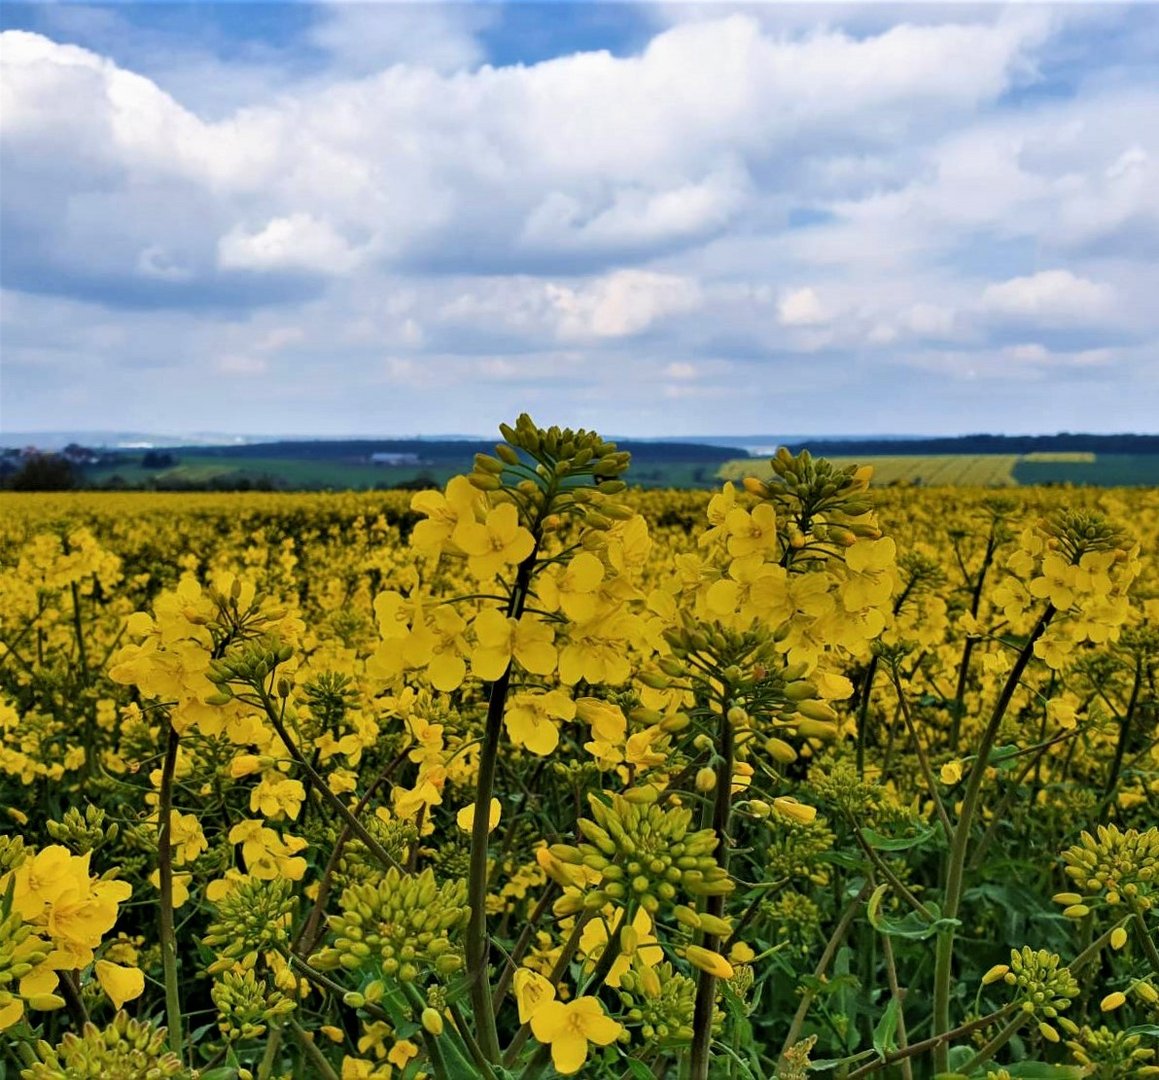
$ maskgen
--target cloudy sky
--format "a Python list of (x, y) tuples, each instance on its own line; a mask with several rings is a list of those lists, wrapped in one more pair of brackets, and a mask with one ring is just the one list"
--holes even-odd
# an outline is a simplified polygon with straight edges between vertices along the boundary
[(334, 434), (486, 432), (526, 407), (539, 419), (629, 434), (1159, 431), (1159, 5), (591, 4), (4, 4), (0, 117), (0, 431), (58, 429)]

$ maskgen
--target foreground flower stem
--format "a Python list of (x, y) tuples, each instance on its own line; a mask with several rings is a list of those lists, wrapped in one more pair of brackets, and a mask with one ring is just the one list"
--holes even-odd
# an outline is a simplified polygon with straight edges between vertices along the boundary
[(318, 1048), (311, 1034), (309, 1034), (295, 1022), (291, 1020), (289, 1024), (289, 1029), (308, 1060), (315, 1074), (325, 1080), (339, 1080), (339, 1076)]
[(988, 1026), (1006, 1017), (1019, 1006), (1015, 1003), (1010, 1003), (1002, 1008), (943, 1034), (935, 1036), (888, 1054), (855, 1070), (848, 1074), (848, 1080), (858, 1080), (879, 1070), (907, 1059), (927, 1052), (956, 1039)]
[[(862, 901), (869, 889), (868, 878), (861, 890), (846, 908), (829, 939), (813, 972), (814, 983), (818, 985), (829, 969), (860, 907)], [(782, 1060), (799, 1038), (809, 1010), (818, 993), (816, 989), (806, 988), (803, 992), (801, 1001), (794, 1015), (780, 1053)]]
[[(970, 771), (963, 796), (961, 812), (954, 833), (947, 868), (946, 887), (943, 917), (948, 920), (956, 919), (959, 912), (964, 884), (964, 872), (972, 824), (987, 770), (987, 763), (1002, 721), (1033, 653), (1034, 645), (1047, 627), (1057, 610), (1048, 603), (1028, 636), (1004, 685), (978, 746), (974, 764)], [(933, 995), (933, 1029), (935, 1037), (950, 1031), (949, 1019), (954, 943), (954, 929), (952, 924), (939, 934), (937, 942)], [(935, 1049), (935, 1072), (946, 1072), (949, 1068), (949, 1039), (938, 1044)]]
[(158, 801), (159, 834), (158, 839), (158, 861), (160, 904), (160, 943), (164, 982), (169, 1045), (175, 1054), (183, 1060), (183, 1044), (180, 997), (177, 968), (177, 950), (174, 919), (171, 828), (173, 786), (179, 742), (179, 736), (172, 726), (167, 713), (163, 713), (166, 738), (166, 750), (162, 770)]
[(996, 1053), (1009, 1042), (1029, 1016), (1024, 1011), (1019, 1010), (1008, 1023), (963, 1066), (961, 1070), (964, 1074), (969, 1075), (987, 1061), (991, 1060)]
[[(475, 796), (468, 884), (469, 919), (465, 936), (465, 956), (470, 998), (477, 1028), (478, 1043), (488, 1062), (499, 1063), (500, 1050), (488, 970), (490, 946), (486, 923), (486, 899), (488, 878), (489, 828), (490, 805), (494, 787), (503, 717), (512, 671), (512, 661), (491, 686)], [(515, 584), (507, 608), (508, 617), (518, 619), (523, 612), (539, 547), (539, 521), (533, 531), (536, 546), (518, 568)]]
[[(721, 868), (728, 869), (728, 830), (730, 813), (734, 750), (734, 735), (728, 717), (729, 702), (724, 700), (718, 729), (715, 797), (713, 805), (712, 825), (717, 837), (716, 859)], [(698, 980), (693, 1019), (694, 1034), (690, 1060), (690, 1080), (708, 1080), (712, 1037), (712, 1024), (715, 1002), (716, 976), (701, 969)], [(708, 897), (705, 908), (708, 914), (720, 918), (724, 915), (725, 897), (719, 894)], [(706, 949), (717, 952), (721, 938), (713, 934), (706, 934), (701, 945)]]
[(1133, 898), (1128, 901), (1133, 914), (1135, 926), (1153, 972), (1159, 976), (1159, 953), (1154, 940), (1147, 928), (1144, 915), (1144, 908)]
[(284, 726), (278, 708), (263, 686), (259, 684), (258, 689), (261, 703), (271, 723), (282, 742), (295, 761), (307, 775), (320, 795), (338, 814), (345, 824), (383, 866), (405, 873), (404, 869), (366, 829), (304, 757)]

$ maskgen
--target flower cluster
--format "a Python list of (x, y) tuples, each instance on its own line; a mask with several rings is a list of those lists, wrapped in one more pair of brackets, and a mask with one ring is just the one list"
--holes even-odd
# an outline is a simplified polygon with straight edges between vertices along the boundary
[(462, 881), (437, 882), (432, 870), (405, 877), (392, 867), (375, 883), (349, 886), (340, 897), (340, 912), (327, 919), (335, 942), (312, 958), (312, 963), (323, 970), (367, 971), (406, 983), (414, 981), (429, 968), (447, 976), (460, 969), (463, 961), (454, 940), (466, 921), (465, 887)]

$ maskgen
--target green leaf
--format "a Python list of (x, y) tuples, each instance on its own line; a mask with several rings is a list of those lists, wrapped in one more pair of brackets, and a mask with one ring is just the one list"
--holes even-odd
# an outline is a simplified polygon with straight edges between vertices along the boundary
[(1021, 752), (1021, 748), (1014, 744), (1007, 744), (993, 747), (990, 752), (988, 759), (988, 764), (1003, 770), (1011, 769)]
[(901, 837), (887, 837), (869, 828), (862, 828), (862, 835), (871, 848), (883, 851), (904, 851), (918, 846), (933, 837), (938, 830), (933, 827), (926, 827), (913, 836)]
[(651, 1069), (640, 1060), (629, 1058), (627, 1061), (627, 1070), (630, 1075), (637, 1080), (654, 1080), (654, 1075)]
[(895, 1038), (900, 1014), (899, 1000), (892, 996), (882, 1016), (874, 1030), (872, 1040), (874, 1048), (883, 1060), (890, 1053), (897, 1049)]
[(875, 908), (868, 909), (870, 922), (878, 932), (887, 936), (913, 940), (924, 940), (952, 927), (961, 925), (960, 920), (941, 918), (939, 909), (934, 903), (928, 903), (927, 907), (935, 916), (934, 921), (927, 921), (919, 913), (911, 911), (900, 920), (881, 915)]
[(1131, 1035), (1143, 1035), (1155, 1038), (1159, 1038), (1159, 1025), (1147, 1024), (1134, 1026), (1128, 1029), (1124, 1034)]

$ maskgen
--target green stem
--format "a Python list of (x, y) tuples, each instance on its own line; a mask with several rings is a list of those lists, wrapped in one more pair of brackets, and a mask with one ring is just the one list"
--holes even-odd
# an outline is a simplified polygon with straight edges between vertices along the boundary
[(1017, 1007), (1014, 1002), (997, 1011), (972, 1021), (943, 1034), (931, 1037), (902, 1049), (888, 1054), (855, 1070), (848, 1074), (847, 1080), (856, 1080), (909, 1058), (923, 1054), (951, 1041), (985, 1027), (1005, 1017)]
[(1154, 973), (1159, 976), (1159, 950), (1156, 946), (1154, 939), (1148, 930), (1145, 921), (1143, 909), (1133, 897), (1129, 902), (1134, 918), (1135, 926), (1142, 945)]
[[(813, 972), (814, 984), (819, 984), (831, 965), (860, 907), (862, 901), (870, 886), (868, 879), (857, 895), (847, 906), (830, 937)], [(781, 1059), (799, 1039), (810, 1007), (818, 992), (811, 988), (805, 988), (780, 1052)]]
[[(1057, 610), (1048, 603), (1024, 644), (1000, 694), (978, 747), (974, 764), (970, 771), (963, 796), (961, 813), (955, 829), (947, 866), (946, 890), (943, 914), (948, 921), (958, 917), (964, 885), (964, 872), (972, 824), (986, 773), (988, 761), (1002, 721), (1033, 653), (1034, 645), (1045, 630)], [(950, 1005), (954, 941), (954, 928), (952, 924), (938, 935), (936, 951), (933, 996), (933, 1032), (936, 1037), (950, 1030)], [(949, 1041), (938, 1044), (935, 1050), (935, 1072), (946, 1072), (949, 1068)]]
[(338, 814), (349, 829), (367, 848), (377, 861), (387, 868), (393, 868), (401, 873), (405, 870), (366, 829), (311, 765), (294, 742), (283, 724), (279, 711), (263, 685), (257, 688), (262, 705), (278, 736), (299, 767), (304, 771), (320, 795)]
[(1133, 685), (1128, 704), (1121, 722), (1119, 735), (1113, 760), (1106, 784), (1101, 812), (1105, 813), (1113, 800), (1121, 771), (1126, 748), (1130, 736), (1133, 717), (1137, 704), (1142, 682), (1142, 656), (1136, 658)]
[[(734, 757), (734, 735), (728, 717), (728, 701), (721, 702), (722, 711), (718, 731), (718, 756), (712, 826), (717, 838), (716, 857), (718, 865), (727, 871), (728, 865), (728, 831), (731, 806), (731, 792)], [(693, 1019), (693, 1039), (690, 1058), (690, 1080), (708, 1080), (712, 1037), (712, 1025), (716, 992), (716, 976), (702, 969), (698, 977)], [(723, 917), (725, 900), (722, 894), (708, 896), (705, 912), (718, 918)], [(718, 951), (721, 939), (714, 934), (704, 934), (702, 946), (711, 951)]]
[(1016, 1033), (1027, 1018), (1027, 1012), (1020, 1010), (1015, 1016), (961, 1068), (960, 1072), (968, 1076), (980, 1066), (991, 1059)]
[(158, 839), (158, 860), (160, 904), (160, 942), (164, 984), (169, 1046), (175, 1054), (184, 1061), (181, 1006), (177, 968), (177, 948), (174, 919), (171, 823), (173, 785), (180, 737), (172, 726), (169, 716), (165, 713), (166, 750), (162, 770), (158, 801), (159, 834)]
[[(513, 662), (509, 661), (505, 670), (491, 685), (475, 795), (468, 882), (469, 919), (464, 940), (467, 979), (479, 1044), (489, 1063), (499, 1063), (500, 1051), (492, 993), (488, 973), (490, 943), (487, 929), (486, 902), (488, 882), (489, 826), (490, 806), (495, 780), (505, 704), (510, 684)], [(507, 610), (508, 617), (518, 619), (523, 612), (538, 551), (539, 540), (537, 535), (535, 546), (518, 568), (516, 581)], [(544, 506), (550, 506), (550, 498), (545, 498)]]
[(340, 1080), (339, 1076), (314, 1042), (312, 1036), (303, 1029), (295, 1022), (291, 1020), (289, 1024), (289, 1028), (296, 1041), (309, 1061), (312, 1073), (324, 1080)]
[(257, 1072), (257, 1080), (270, 1080), (281, 1044), (283, 1035), (283, 1028), (279, 1026), (271, 1029), (266, 1044), (262, 1059)]

